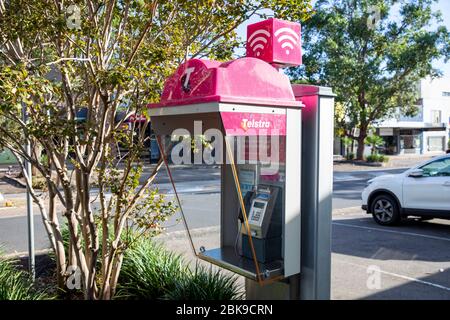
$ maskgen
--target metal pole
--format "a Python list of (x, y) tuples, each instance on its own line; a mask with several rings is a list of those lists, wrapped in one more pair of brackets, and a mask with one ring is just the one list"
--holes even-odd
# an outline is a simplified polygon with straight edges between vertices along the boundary
[[(33, 204), (30, 189), (31, 188), (27, 187), (27, 220), (28, 242), (29, 268), (30, 277), (34, 281), (35, 279), (35, 254), (34, 231), (34, 227)], [(25, 165), (26, 173), (28, 177), (30, 185), (32, 185), (32, 169), (31, 162), (25, 159)], [(31, 154), (31, 144), (30, 139), (26, 135), (26, 153), (29, 157)], [(25, 105), (23, 108), (23, 118), (25, 123), (27, 123), (28, 119), (27, 111)]]
[(330, 88), (302, 85), (294, 85), (295, 96), (305, 104), (302, 116), (302, 193), (301, 198), (302, 202), (301, 243), (301, 271), (298, 284), (301, 300), (330, 300), (331, 266), (331, 229), (332, 207), (333, 177), (333, 145), (334, 123), (334, 95)]

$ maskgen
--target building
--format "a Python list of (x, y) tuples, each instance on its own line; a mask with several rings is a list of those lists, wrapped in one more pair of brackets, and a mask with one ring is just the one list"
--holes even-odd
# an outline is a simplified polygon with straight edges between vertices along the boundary
[(418, 104), (419, 112), (416, 117), (406, 117), (399, 114), (395, 117), (382, 122), (376, 125), (377, 134), (383, 137), (385, 141), (385, 149), (387, 154), (426, 154), (441, 153), (449, 148), (450, 124), (450, 78), (441, 78), (433, 80), (425, 79), (420, 82), (418, 87), (420, 96)]

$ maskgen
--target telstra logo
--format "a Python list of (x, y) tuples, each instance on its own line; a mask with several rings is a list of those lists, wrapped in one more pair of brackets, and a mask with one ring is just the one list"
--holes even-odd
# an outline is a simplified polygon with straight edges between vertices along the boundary
[(241, 124), (241, 128), (245, 131), (246, 131), (251, 128), (259, 129), (264, 128), (270, 128), (271, 122), (269, 121), (260, 120), (258, 121), (253, 119), (251, 120), (246, 119), (242, 119)]

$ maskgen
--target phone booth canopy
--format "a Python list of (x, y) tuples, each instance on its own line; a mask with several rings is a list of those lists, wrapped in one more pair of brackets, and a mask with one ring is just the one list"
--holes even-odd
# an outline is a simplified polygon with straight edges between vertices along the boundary
[[(162, 157), (167, 169), (193, 251), (197, 257), (256, 281), (261, 284), (284, 278), (300, 273), (300, 243), (301, 129), (301, 115), (302, 103), (296, 100), (289, 79), (269, 63), (257, 58), (246, 57), (225, 63), (214, 61), (193, 59), (182, 64), (166, 82), (160, 102), (149, 106), (152, 127), (156, 135)], [(187, 167), (197, 168), (204, 181), (217, 181), (217, 192), (182, 192), (183, 185), (174, 171)], [(215, 231), (218, 241), (212, 241), (201, 224), (206, 221), (212, 221), (221, 226)], [(276, 66), (281, 64), (277, 59)]]

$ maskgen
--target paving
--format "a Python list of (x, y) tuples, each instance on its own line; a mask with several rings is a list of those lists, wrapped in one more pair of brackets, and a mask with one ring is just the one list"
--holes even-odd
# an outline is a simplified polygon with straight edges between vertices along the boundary
[(335, 161), (334, 167), (334, 171), (365, 171), (382, 170), (398, 168), (401, 169), (409, 168), (440, 155), (442, 155), (445, 153), (437, 153), (430, 155), (400, 155), (386, 156), (390, 159), (387, 163), (379, 164), (369, 164), (362, 162), (355, 161), (351, 162), (343, 161)]

